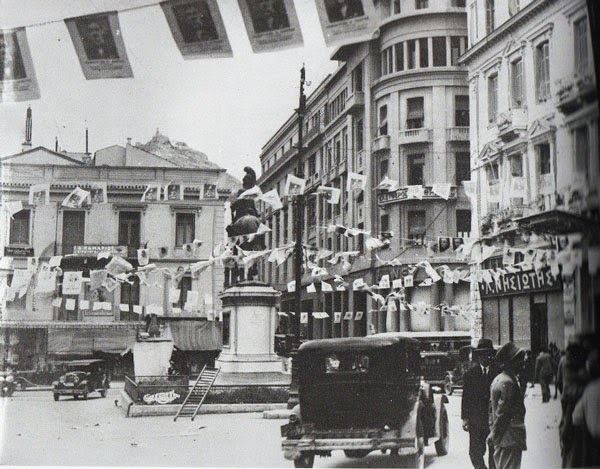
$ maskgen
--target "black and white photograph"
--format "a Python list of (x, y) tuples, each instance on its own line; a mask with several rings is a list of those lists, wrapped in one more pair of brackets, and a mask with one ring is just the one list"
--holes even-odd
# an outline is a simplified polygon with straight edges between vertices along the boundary
[(598, 82), (600, 1), (587, 0), (396, 0), (6, 0), (0, 3), (0, 372), (0, 465), (11, 467), (127, 467), (509, 469), (600, 468), (600, 234)]

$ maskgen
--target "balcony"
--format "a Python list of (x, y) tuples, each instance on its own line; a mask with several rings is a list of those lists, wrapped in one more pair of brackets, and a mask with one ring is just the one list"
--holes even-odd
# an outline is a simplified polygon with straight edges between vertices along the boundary
[(324, 131), (324, 127), (323, 123), (319, 122), (319, 123), (308, 130), (304, 137), (304, 145), (307, 146), (311, 144), (316, 138), (321, 137)]
[(430, 142), (432, 141), (432, 129), (421, 128), (417, 129), (404, 130), (399, 132), (399, 143), (402, 145), (417, 143)]
[(390, 136), (388, 135), (381, 135), (381, 136), (374, 138), (372, 142), (372, 151), (375, 153), (390, 150)]
[(461, 141), (468, 142), (469, 140), (469, 127), (451, 127), (446, 129), (446, 141), (458, 141), (463, 142)]
[(568, 80), (565, 80), (558, 83), (558, 90), (556, 96), (556, 108), (562, 113), (568, 115), (574, 113), (588, 103), (595, 102), (597, 95), (596, 84), (592, 73), (582, 76), (576, 76)]
[(354, 93), (347, 98), (346, 103), (346, 109), (350, 114), (354, 114), (360, 112), (364, 109), (365, 99), (365, 93), (362, 91), (354, 91)]
[(498, 135), (502, 141), (509, 142), (525, 134), (527, 130), (528, 121), (527, 120), (528, 117), (526, 109), (513, 109), (500, 114), (496, 120), (498, 131)]
[[(408, 195), (408, 187), (402, 187), (394, 192), (381, 192), (378, 196), (378, 205), (384, 205), (411, 200), (420, 200), (409, 196)], [(424, 186), (424, 192), (421, 200), (445, 200), (433, 191), (433, 186)], [(452, 185), (448, 200), (457, 199), (457, 187)]]
[(321, 179), (318, 172), (314, 173), (316, 174), (309, 175), (306, 182), (305, 193), (309, 193), (310, 192), (321, 184)]

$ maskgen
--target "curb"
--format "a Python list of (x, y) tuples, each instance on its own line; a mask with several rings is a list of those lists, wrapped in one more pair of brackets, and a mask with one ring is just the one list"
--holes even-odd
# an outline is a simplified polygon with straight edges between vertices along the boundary
[(290, 415), (291, 415), (292, 411), (291, 409), (287, 409), (287, 404), (285, 409), (279, 409), (269, 410), (263, 411), (262, 415), (263, 419), (285, 419), (285, 420), (289, 419)]

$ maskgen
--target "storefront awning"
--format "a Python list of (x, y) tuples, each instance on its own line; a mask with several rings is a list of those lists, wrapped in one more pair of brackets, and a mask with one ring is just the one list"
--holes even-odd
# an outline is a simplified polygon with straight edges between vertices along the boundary
[(79, 329), (75, 330), (61, 329), (48, 329), (48, 353), (59, 354), (80, 354), (84, 355), (96, 352), (115, 353), (120, 353), (126, 350), (134, 344), (136, 340), (136, 331), (133, 329)]
[(169, 325), (175, 346), (180, 350), (185, 351), (213, 351), (222, 349), (222, 342), (220, 329), (214, 321), (182, 320), (177, 321), (170, 321)]

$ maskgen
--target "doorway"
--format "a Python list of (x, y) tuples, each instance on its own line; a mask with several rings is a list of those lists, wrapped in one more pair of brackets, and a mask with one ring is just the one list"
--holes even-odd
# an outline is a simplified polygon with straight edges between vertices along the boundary
[(548, 311), (546, 303), (537, 303), (533, 302), (531, 310), (531, 351), (535, 357), (542, 349), (546, 349), (548, 345)]
[(74, 245), (84, 245), (85, 221), (85, 211), (73, 211), (69, 210), (63, 212), (62, 239), (62, 255), (73, 254)]

